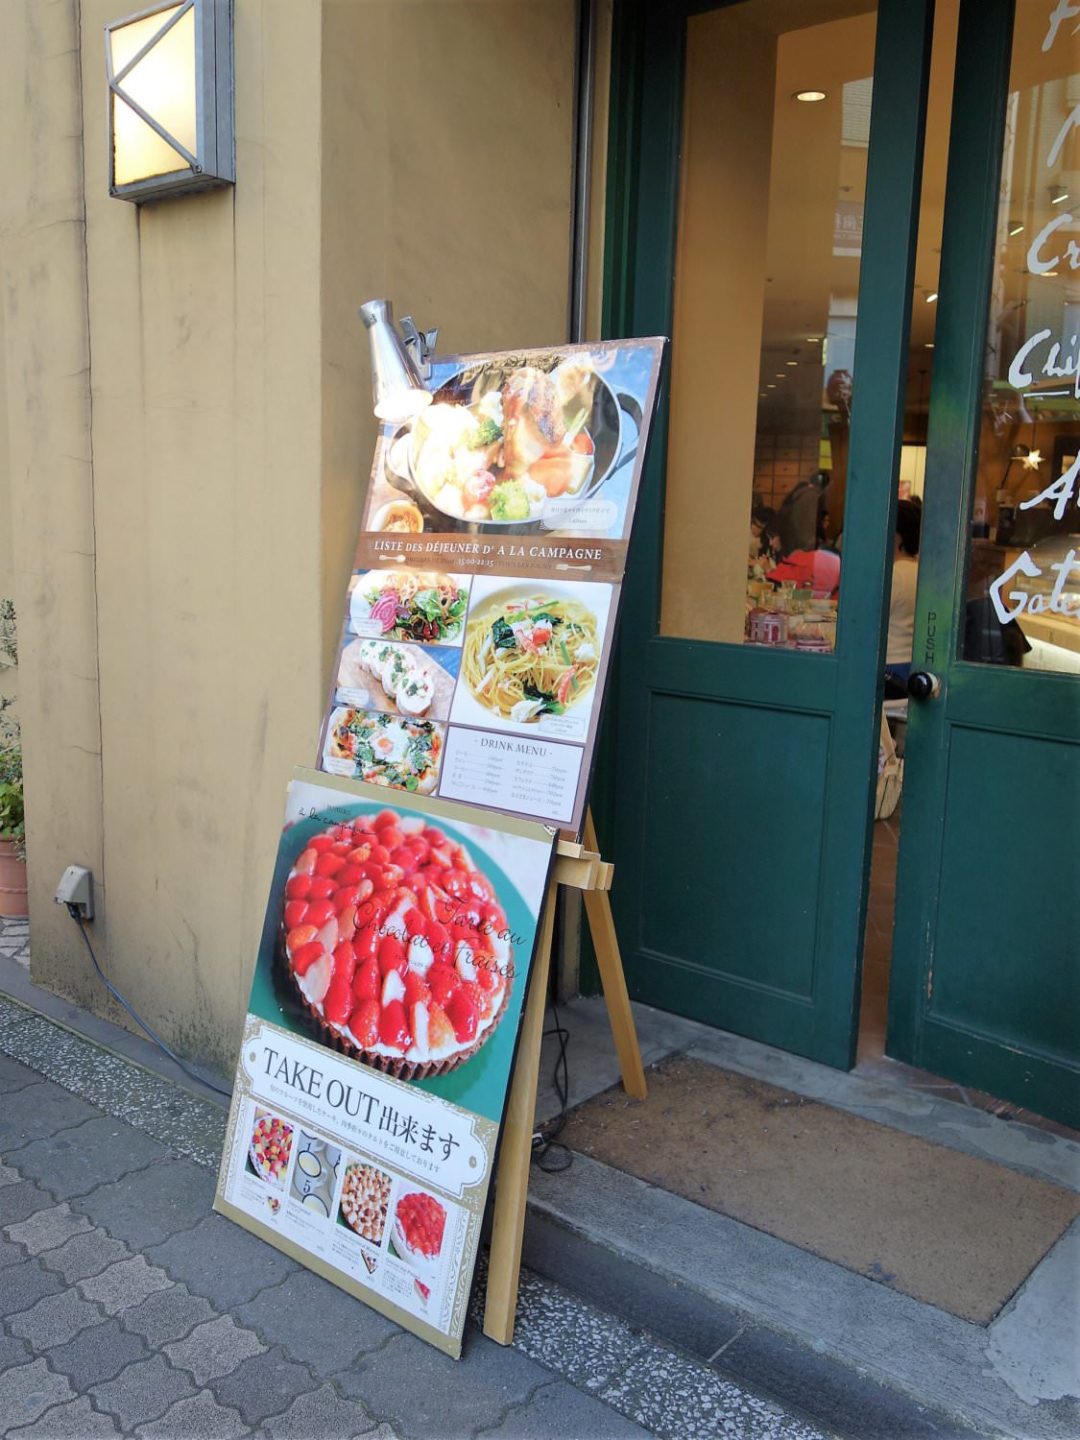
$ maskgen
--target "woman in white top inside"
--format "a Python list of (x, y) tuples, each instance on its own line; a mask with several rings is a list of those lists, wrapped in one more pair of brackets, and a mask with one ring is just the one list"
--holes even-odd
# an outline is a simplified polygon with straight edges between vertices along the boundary
[(898, 502), (896, 524), (896, 545), (893, 564), (886, 657), (886, 676), (904, 693), (911, 668), (918, 568), (918, 555), (921, 527), (922, 504), (918, 499), (905, 499)]

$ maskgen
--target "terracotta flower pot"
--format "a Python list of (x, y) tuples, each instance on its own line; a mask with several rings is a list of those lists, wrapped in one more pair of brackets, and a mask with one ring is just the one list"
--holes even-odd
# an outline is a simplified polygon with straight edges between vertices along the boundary
[(25, 860), (18, 858), (15, 853), (15, 844), (13, 840), (0, 837), (0, 916), (11, 917), (28, 916), (27, 876)]

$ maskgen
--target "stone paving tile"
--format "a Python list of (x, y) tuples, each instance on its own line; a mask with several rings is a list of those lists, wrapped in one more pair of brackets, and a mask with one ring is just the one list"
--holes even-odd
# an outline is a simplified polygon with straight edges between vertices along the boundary
[(13, 1242), (0, 1237), (0, 1269), (10, 1265), (22, 1264), (27, 1258), (25, 1250)]
[(118, 1261), (97, 1275), (79, 1282), (79, 1289), (88, 1299), (96, 1301), (109, 1316), (138, 1305), (155, 1292), (169, 1288), (172, 1283), (162, 1270), (148, 1264), (144, 1256), (137, 1255), (129, 1259)]
[(270, 1345), (281, 1345), (291, 1358), (309, 1366), (321, 1378), (349, 1367), (360, 1353), (383, 1343), (400, 1328), (383, 1316), (311, 1272), (300, 1270), (281, 1284), (266, 1289), (236, 1311), (238, 1321), (259, 1333)]
[(27, 1259), (20, 1264), (6, 1267), (0, 1271), (0, 1316), (12, 1316), (28, 1309), (43, 1297), (54, 1294), (61, 1290), (62, 1286), (57, 1276), (44, 1268), (38, 1259)]
[(12, 1440), (50, 1440), (96, 1440), (100, 1437), (115, 1437), (121, 1434), (112, 1418), (94, 1411), (88, 1398), (81, 1398), (50, 1409), (33, 1425), (8, 1432)]
[(166, 1270), (173, 1279), (183, 1282), (193, 1293), (205, 1295), (219, 1310), (230, 1310), (253, 1298), (264, 1287), (277, 1284), (299, 1269), (296, 1262), (217, 1215), (210, 1215), (193, 1229), (147, 1250), (148, 1257)]
[(17, 1170), (0, 1160), (0, 1188), (9, 1185), (19, 1183), (20, 1177)]
[(30, 1362), (34, 1357), (26, 1342), (18, 1338), (0, 1333), (0, 1373), (10, 1368)]
[(484, 1440), (556, 1440), (567, 1440), (571, 1437), (586, 1437), (590, 1440), (648, 1440), (649, 1432), (599, 1400), (583, 1393), (565, 1380), (557, 1380), (538, 1389), (523, 1405), (511, 1411), (496, 1426), (476, 1432)]
[(54, 1080), (73, 1093), (93, 1099), (104, 1110), (205, 1164), (213, 1164), (221, 1151), (226, 1117), (222, 1108), (188, 1092), (174, 1082), (108, 1052), (97, 1045), (54, 1024), (43, 1017), (31, 1014), (21, 1024), (0, 1030), (0, 1049)]
[(26, 1220), (6, 1227), (10, 1239), (25, 1247), (33, 1255), (60, 1247), (71, 1237), (89, 1230), (91, 1226), (85, 1216), (73, 1214), (66, 1202), (37, 1212)]
[(73, 1341), (48, 1351), (49, 1364), (55, 1370), (68, 1376), (77, 1392), (86, 1391), (90, 1386), (113, 1378), (127, 1365), (147, 1357), (148, 1351), (139, 1336), (123, 1331), (115, 1318), (82, 1331)]
[(127, 1366), (114, 1380), (92, 1387), (89, 1393), (98, 1409), (110, 1412), (119, 1422), (123, 1433), (130, 1434), (137, 1425), (148, 1423), (160, 1417), (171, 1404), (195, 1394), (195, 1388), (187, 1374), (171, 1367), (162, 1355), (154, 1355), (148, 1360)]
[(28, 1309), (8, 1318), (8, 1327), (12, 1333), (28, 1341), (37, 1352), (65, 1344), (86, 1328), (100, 1323), (102, 1315), (96, 1306), (81, 1298), (71, 1289), (56, 1294), (45, 1296)]
[(0, 1226), (6, 1228), (27, 1218), (36, 1211), (47, 1208), (51, 1208), (54, 1202), (53, 1197), (27, 1179), (17, 1184), (0, 1188)]
[(42, 1263), (62, 1276), (69, 1285), (98, 1273), (113, 1262), (129, 1258), (131, 1253), (122, 1242), (114, 1240), (99, 1229), (89, 1229), (87, 1232), (74, 1236), (58, 1248), (44, 1252), (41, 1256)]
[(0, 1375), (0, 1415), (5, 1425), (11, 1427), (30, 1424), (52, 1405), (69, 1400), (74, 1396), (71, 1386), (64, 1376), (50, 1373), (44, 1359), (37, 1359), (31, 1363), (9, 1369)]
[(466, 1333), (463, 1361), (456, 1362), (414, 1336), (402, 1334), (333, 1379), (336, 1387), (349, 1397), (361, 1399), (372, 1412), (386, 1417), (397, 1432), (411, 1440), (459, 1440), (499, 1421), (510, 1407), (521, 1403), (541, 1385), (554, 1379), (551, 1373), (512, 1348), (501, 1347), (470, 1328)]
[(121, 1181), (100, 1186), (90, 1194), (73, 1202), (73, 1209), (86, 1215), (114, 1238), (123, 1241), (137, 1251), (156, 1245), (178, 1232), (189, 1230), (210, 1213), (216, 1178), (187, 1160), (167, 1160), (131, 1175)]
[(601, 1398), (663, 1440), (713, 1440), (717, 1435), (732, 1434), (743, 1440), (826, 1440), (821, 1432), (712, 1372), (655, 1342), (601, 1393)]
[(8, 1155), (33, 1141), (101, 1115), (101, 1110), (48, 1081), (41, 1081), (5, 1097), (0, 1116), (0, 1149)]
[(61, 1199), (83, 1195), (103, 1184), (116, 1181), (165, 1157), (168, 1153), (158, 1142), (111, 1116), (100, 1116), (28, 1144), (13, 1157), (21, 1173)]
[(238, 1327), (230, 1315), (224, 1315), (196, 1327), (185, 1339), (164, 1346), (165, 1353), (172, 1364), (190, 1371), (196, 1383), (202, 1388), (211, 1380), (227, 1374), (248, 1358), (266, 1351), (266, 1347), (251, 1331)]
[(260, 1434), (265, 1433), (272, 1440), (340, 1440), (349, 1440), (362, 1435), (368, 1440), (376, 1424), (359, 1403), (343, 1400), (330, 1384), (324, 1384), (316, 1390), (298, 1397), (284, 1413), (268, 1418), (262, 1425)]
[(215, 1312), (203, 1297), (191, 1295), (183, 1285), (175, 1285), (169, 1289), (155, 1293), (137, 1307), (123, 1312), (120, 1318), (125, 1328), (143, 1337), (151, 1348), (156, 1349), (171, 1340), (178, 1340), (189, 1334), (196, 1325), (214, 1318)]
[(526, 1271), (521, 1277), (518, 1308), (514, 1333), (514, 1347), (562, 1376), (572, 1384), (593, 1393), (597, 1392), (644, 1349), (644, 1338), (623, 1322), (596, 1309), (552, 1285), (544, 1283)]
[(193, 1398), (178, 1401), (158, 1420), (136, 1430), (137, 1436), (154, 1437), (166, 1437), (170, 1440), (236, 1440), (251, 1433), (237, 1412), (218, 1405), (210, 1391), (204, 1391)]
[(39, 1083), (41, 1077), (28, 1067), (5, 1055), (0, 1054), (0, 1091), (7, 1097), (30, 1085)]
[(279, 1414), (287, 1408), (294, 1397), (314, 1389), (317, 1383), (307, 1368), (288, 1360), (279, 1347), (246, 1360), (232, 1372), (216, 1380), (211, 1387), (220, 1403), (235, 1408), (248, 1425), (257, 1425), (269, 1416)]

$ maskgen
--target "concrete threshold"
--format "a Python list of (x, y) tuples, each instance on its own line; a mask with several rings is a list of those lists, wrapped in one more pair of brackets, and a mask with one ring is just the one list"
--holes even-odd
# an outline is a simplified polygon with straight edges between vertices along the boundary
[[(1075, 1440), (1080, 1428), (1080, 1220), (1070, 1227), (988, 1326), (973, 1325), (800, 1248), (577, 1153), (569, 1169), (553, 1174), (533, 1168), (525, 1258), (530, 1267), (633, 1323), (644, 1323), (737, 1380), (763, 1382), (780, 1398), (790, 1395), (815, 1422), (852, 1437), (939, 1435), (962, 1428), (1024, 1440)], [(636, 1006), (646, 1063), (680, 1052), (762, 1079), (938, 1143), (1072, 1189), (1080, 1188), (1080, 1147), (1074, 1142), (921, 1092), (842, 1072)], [(618, 1081), (602, 1001), (586, 1000), (559, 1009), (570, 1039), (571, 1105)], [(556, 1112), (559, 1100), (547, 1086), (541, 1092), (541, 1114)]]

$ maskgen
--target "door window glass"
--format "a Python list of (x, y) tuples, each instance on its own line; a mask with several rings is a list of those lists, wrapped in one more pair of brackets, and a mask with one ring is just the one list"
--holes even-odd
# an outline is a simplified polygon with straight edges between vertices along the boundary
[(765, 0), (749, 0), (692, 17), (688, 22), (674, 301), (671, 405), (666, 484), (661, 630), (665, 635), (827, 652), (834, 648), (842, 559), (844, 493), (855, 379), (854, 354), (871, 101), (876, 7), (847, 0), (808, 0), (798, 7), (799, 28), (790, 27), (793, 8)]
[(966, 660), (1052, 671), (1080, 672), (1080, 5), (1042, 0), (1018, 0), (1003, 144), (1002, 166), (971, 539), (960, 651)]

